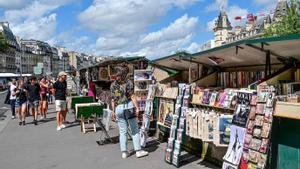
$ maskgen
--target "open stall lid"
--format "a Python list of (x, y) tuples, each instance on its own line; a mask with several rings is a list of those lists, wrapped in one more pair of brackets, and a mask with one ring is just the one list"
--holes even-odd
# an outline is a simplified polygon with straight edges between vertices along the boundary
[(181, 52), (168, 56), (164, 57), (154, 60), (151, 61), (151, 65), (152, 64), (164, 67), (175, 70), (181, 71), (185, 71), (189, 70), (190, 67), (197, 66), (197, 63), (191, 62), (187, 59), (185, 58), (191, 54), (185, 52)]
[(300, 34), (294, 34), (294, 35), (266, 38), (248, 40), (244, 40), (228, 44), (218, 47), (197, 53), (185, 58), (187, 59), (191, 57), (193, 61), (207, 65), (213, 66), (226, 67), (231, 67), (265, 65), (266, 63), (266, 56), (269, 51), (270, 53), (270, 64), (279, 64), (291, 58), (298, 59), (296, 60), (300, 61)]

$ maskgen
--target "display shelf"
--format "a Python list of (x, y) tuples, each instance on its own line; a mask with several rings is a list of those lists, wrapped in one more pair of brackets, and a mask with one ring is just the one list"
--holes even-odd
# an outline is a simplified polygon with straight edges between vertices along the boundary
[(300, 120), (300, 112), (299, 114), (300, 107), (300, 103), (284, 102), (277, 102), (276, 105), (274, 116), (279, 117), (287, 118), (291, 119), (295, 119)]
[(224, 110), (228, 110), (233, 111), (236, 109), (232, 108), (224, 108), (220, 107), (212, 106), (206, 104), (196, 103), (191, 102), (190, 104), (195, 105), (202, 106), (206, 107), (219, 109)]
[(156, 98), (167, 99), (172, 100), (176, 100), (176, 98), (167, 97), (161, 96), (155, 96)]

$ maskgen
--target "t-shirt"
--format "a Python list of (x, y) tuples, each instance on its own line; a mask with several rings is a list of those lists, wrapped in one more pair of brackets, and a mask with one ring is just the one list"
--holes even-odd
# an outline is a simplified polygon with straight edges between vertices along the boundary
[(15, 92), (16, 88), (16, 85), (12, 84), (10, 86), (10, 100), (15, 100), (16, 98), (16, 96), (11, 95)]
[(22, 90), (24, 89), (16, 89), (19, 90), (19, 93), (16, 94), (16, 101), (22, 102), (26, 102), (27, 101), (27, 97), (25, 91)]
[(31, 85), (33, 84), (29, 84), (24, 87), (28, 92), (28, 99), (29, 101), (33, 101), (40, 100), (40, 96), (39, 94), (40, 90), (40, 86), (37, 84), (35, 84)]
[(66, 81), (62, 82), (58, 81), (56, 81), (53, 86), (53, 87), (55, 90), (55, 100), (66, 100), (66, 93), (67, 85)]
[(112, 83), (110, 88), (111, 92), (112, 99), (115, 101), (116, 105), (124, 104), (130, 101), (132, 95), (134, 91), (133, 92), (134, 87), (132, 81), (128, 80), (127, 80), (123, 83), (117, 80)]

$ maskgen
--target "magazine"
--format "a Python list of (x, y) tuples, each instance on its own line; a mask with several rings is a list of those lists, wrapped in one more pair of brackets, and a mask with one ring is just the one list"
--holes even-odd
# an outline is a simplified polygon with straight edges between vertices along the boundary
[(250, 107), (251, 93), (242, 92), (238, 92), (237, 97), (237, 105), (234, 113), (233, 120), (233, 124), (235, 124), (242, 127), (245, 127), (247, 122), (250, 111)]

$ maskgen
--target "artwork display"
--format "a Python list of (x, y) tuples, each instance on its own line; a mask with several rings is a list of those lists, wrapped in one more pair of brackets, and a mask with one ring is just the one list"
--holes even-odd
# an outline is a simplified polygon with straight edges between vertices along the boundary
[(99, 80), (105, 81), (109, 81), (109, 75), (108, 68), (106, 67), (99, 67)]
[(225, 155), (223, 159), (228, 162), (236, 166), (238, 166), (240, 162), (242, 156), (244, 144), (245, 135), (246, 133), (245, 128), (240, 127), (235, 125), (231, 125), (230, 132), (230, 141), (229, 146)]
[[(275, 90), (273, 86), (258, 86), (257, 100), (256, 105), (256, 111), (254, 119), (249, 119), (246, 127), (247, 133), (245, 138), (243, 156), (240, 166), (241, 169), (263, 169), (266, 167), (267, 157), (269, 147), (271, 127), (273, 118), (273, 110)], [(245, 158), (249, 156), (249, 159)], [(251, 106), (255, 106), (254, 104)]]
[(171, 125), (173, 119), (173, 116), (175, 112), (174, 107), (174, 101), (170, 100), (166, 100), (162, 99), (161, 98), (159, 106), (159, 110), (158, 123), (161, 124), (168, 126), (172, 126)]

